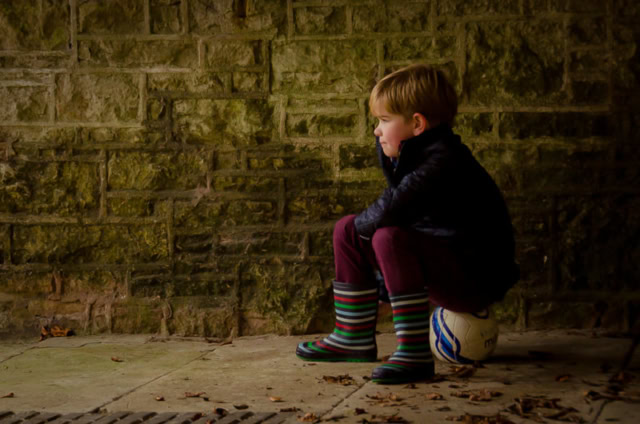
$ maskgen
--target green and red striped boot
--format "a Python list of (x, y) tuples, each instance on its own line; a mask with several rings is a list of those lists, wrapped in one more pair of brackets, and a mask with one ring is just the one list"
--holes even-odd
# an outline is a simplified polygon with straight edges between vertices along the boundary
[(375, 339), (375, 333), (378, 305), (378, 288), (374, 286), (361, 286), (333, 281), (334, 302), (336, 313), (336, 321), (335, 328), (332, 334), (320, 341), (300, 343), (297, 347), (296, 354), (299, 358), (308, 361), (318, 361), (337, 362), (341, 361), (356, 362), (371, 362), (377, 360), (377, 347)]
[(413, 382), (430, 379), (435, 375), (433, 357), (430, 349), (429, 336), (429, 305), (427, 292), (404, 295), (391, 295), (390, 298), (393, 314), (394, 327), (398, 343), (396, 351), (391, 357), (380, 366), (374, 369), (372, 375), (372, 382), (386, 384), (397, 384)]

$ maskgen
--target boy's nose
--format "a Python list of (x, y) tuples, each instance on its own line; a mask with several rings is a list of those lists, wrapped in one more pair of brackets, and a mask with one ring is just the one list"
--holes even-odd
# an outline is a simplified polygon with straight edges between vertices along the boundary
[(374, 128), (374, 135), (379, 137), (380, 135), (381, 137), (381, 132), (379, 126), (376, 126), (375, 130)]

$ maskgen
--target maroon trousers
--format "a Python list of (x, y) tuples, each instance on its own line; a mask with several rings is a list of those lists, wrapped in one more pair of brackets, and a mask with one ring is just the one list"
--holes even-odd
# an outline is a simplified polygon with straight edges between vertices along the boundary
[(357, 235), (354, 224), (355, 214), (341, 218), (335, 225), (333, 237), (334, 257), (336, 272), (336, 281), (374, 287), (377, 283), (373, 272), (378, 269), (383, 275), (387, 289), (391, 296), (395, 295), (417, 293), (427, 291), (432, 303), (457, 312), (475, 312), (487, 307), (491, 302), (488, 298), (484, 284), (474, 277), (474, 265), (446, 239), (431, 236), (399, 227), (386, 227), (378, 229), (370, 240), (363, 239)]

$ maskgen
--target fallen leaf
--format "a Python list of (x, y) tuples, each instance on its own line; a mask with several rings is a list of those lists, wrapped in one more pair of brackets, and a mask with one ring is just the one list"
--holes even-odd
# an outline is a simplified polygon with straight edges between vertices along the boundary
[(165, 398), (162, 396), (156, 396), (155, 399), (157, 401), (165, 401)]
[(372, 400), (367, 402), (370, 404), (376, 404), (384, 407), (397, 406), (402, 406), (406, 404), (404, 402), (400, 402), (402, 399), (393, 393), (389, 393), (388, 395), (384, 395), (380, 393), (375, 394), (377, 395), (366, 395), (367, 399), (368, 398)]
[(228, 410), (224, 408), (219, 407), (214, 409), (214, 412), (221, 417), (223, 417), (229, 414)]
[(443, 400), (444, 398), (440, 393), (432, 392), (434, 393), (429, 393), (425, 395), (426, 399), (429, 400)]
[(282, 408), (278, 411), (281, 412), (296, 412), (300, 410), (296, 407), (289, 407), (287, 408)]
[(275, 396), (270, 396), (269, 399), (271, 402), (283, 402), (283, 399), (281, 397)]
[(564, 374), (562, 375), (556, 376), (555, 380), (558, 382), (565, 382), (569, 380), (572, 376), (571, 374)]
[(365, 409), (361, 408), (355, 408), (355, 415), (361, 415), (367, 413), (367, 411)]
[(444, 418), (449, 421), (462, 422), (466, 424), (514, 424), (513, 422), (504, 417), (499, 414), (492, 416), (474, 415), (466, 413), (466, 414), (459, 416), (448, 416)]
[(410, 422), (405, 419), (397, 415), (393, 415), (385, 416), (384, 415), (380, 416), (373, 415), (372, 417), (375, 421), (370, 422), (373, 423), (408, 423)]
[(234, 408), (239, 410), (243, 410), (248, 408), (249, 406), (245, 404), (241, 404), (237, 405), (233, 405)]
[(553, 355), (552, 353), (541, 351), (540, 351), (531, 350), (527, 353), (535, 359), (540, 360), (546, 360), (550, 359)]
[(493, 399), (491, 398), (497, 397), (502, 395), (501, 392), (486, 390), (488, 389), (480, 389), (482, 390), (464, 391), (458, 391), (450, 393), (453, 397), (466, 398), (471, 401), (489, 401)]
[(403, 387), (410, 389), (417, 389), (417, 387), (415, 383), (411, 383), (405, 386)]
[(113, 356), (112, 358), (111, 356), (111, 360), (115, 362), (124, 362), (124, 360), (118, 357)]
[(68, 328), (64, 328), (57, 325), (50, 326), (45, 326), (41, 327), (41, 336), (40, 341), (41, 341), (49, 337), (66, 337), (75, 335), (74, 331)]
[(355, 380), (350, 375), (346, 374), (342, 375), (334, 376), (323, 376), (322, 379), (327, 382), (329, 383), (333, 383), (343, 385), (343, 386), (354, 385), (356, 384)]
[(451, 366), (450, 369), (454, 372), (446, 377), (463, 378), (468, 378), (474, 375), (475, 374), (477, 369), (473, 367), (465, 366)]
[(298, 421), (303, 422), (315, 422), (319, 419), (318, 418), (315, 413), (306, 413), (304, 416), (300, 417), (298, 417)]
[(5, 395), (1, 396), (0, 397), (1, 398), (14, 398), (15, 396), (16, 395), (12, 392)]
[(188, 398), (201, 398), (206, 401), (210, 400), (209, 399), (206, 395), (206, 392), (185, 392), (185, 397)]
[(436, 408), (436, 411), (451, 411), (451, 408), (447, 406), (443, 406), (443, 407)]

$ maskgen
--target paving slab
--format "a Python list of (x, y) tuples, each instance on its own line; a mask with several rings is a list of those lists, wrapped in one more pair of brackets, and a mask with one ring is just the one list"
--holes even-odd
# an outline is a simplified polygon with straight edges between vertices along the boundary
[[(640, 423), (640, 378), (640, 351), (635, 354), (624, 375), (624, 383), (616, 398), (606, 391), (631, 343), (629, 339), (598, 336), (590, 332), (564, 330), (501, 334), (496, 352), (482, 367), (474, 368), (472, 377), (457, 377), (451, 364), (437, 362), (438, 381), (392, 386), (376, 385), (367, 379), (377, 363), (311, 363), (298, 360), (294, 353), (298, 342), (320, 338), (325, 335), (280, 337), (276, 336), (241, 337), (228, 344), (210, 343), (203, 339), (160, 338), (149, 336), (115, 336), (56, 338), (30, 344), (0, 344), (0, 395), (14, 393), (14, 398), (0, 398), (0, 411), (12, 411), (13, 418), (24, 411), (50, 412), (48, 424), (70, 424), (54, 414), (97, 412), (68, 422), (75, 424), (89, 424), (98, 421), (102, 424), (194, 424), (198, 420), (205, 422), (298, 422), (306, 414), (313, 414), (319, 419), (345, 423), (387, 422), (401, 418), (414, 423), (449, 422), (464, 419), (465, 415), (494, 417), (498, 414), (514, 423), (550, 422), (623, 423)], [(391, 354), (395, 348), (395, 335), (385, 333), (377, 336), (380, 357)], [(352, 378), (338, 385), (329, 378), (343, 375)], [(495, 395), (486, 399), (468, 397), (488, 392)], [(222, 421), (219, 413), (231, 413)]]

